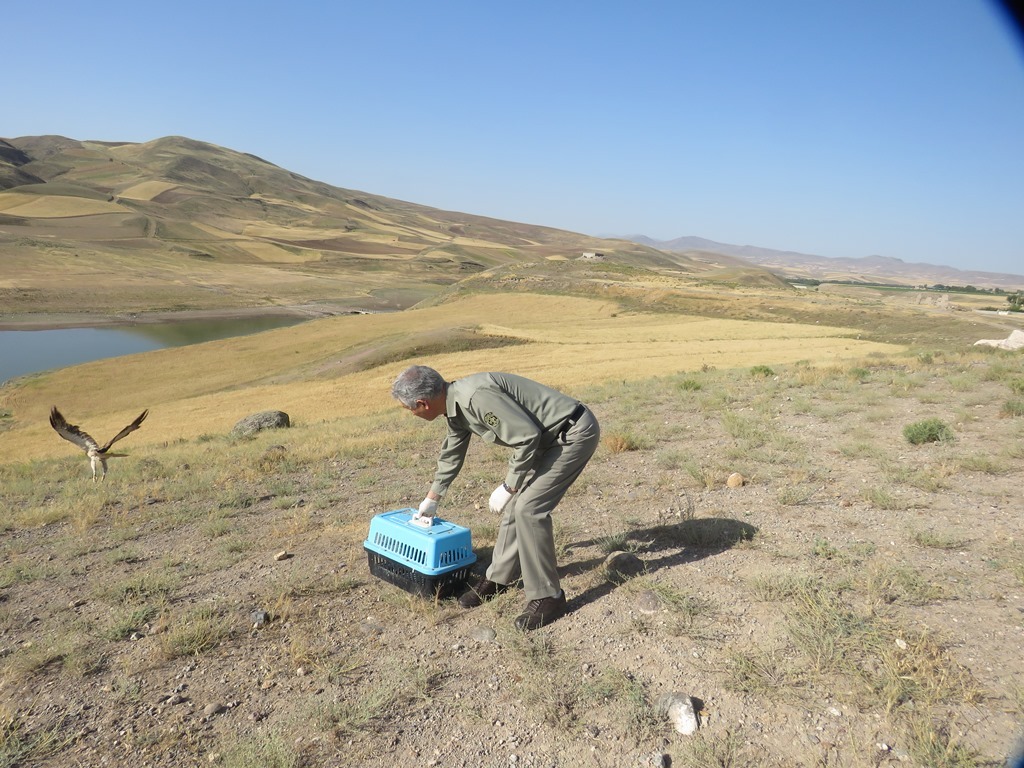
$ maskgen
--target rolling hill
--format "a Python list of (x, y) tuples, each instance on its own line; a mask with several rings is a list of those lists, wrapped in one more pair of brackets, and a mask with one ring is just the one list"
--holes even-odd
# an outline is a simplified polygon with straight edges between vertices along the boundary
[(0, 140), (0, 297), (8, 313), (46, 312), (48, 296), (61, 296), (60, 306), (75, 305), (83, 312), (101, 314), (163, 310), (293, 305), (320, 301), (364, 309), (402, 309), (468, 276), (493, 268), (528, 262), (579, 259), (585, 252), (602, 253), (608, 260), (642, 269), (705, 273), (710, 268), (687, 257), (623, 240), (606, 240), (566, 231), (451, 212), (330, 185), (292, 173), (255, 156), (182, 137), (167, 137), (144, 143), (74, 140), (56, 135)]

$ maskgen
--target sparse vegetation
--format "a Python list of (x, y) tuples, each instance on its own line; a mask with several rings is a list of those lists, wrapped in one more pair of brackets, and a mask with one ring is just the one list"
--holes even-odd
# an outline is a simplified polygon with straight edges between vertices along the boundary
[(890, 488), (885, 486), (872, 486), (862, 490), (862, 497), (876, 509), (885, 510), (902, 510), (908, 508), (910, 505), (903, 497)]
[(13, 768), (58, 755), (75, 741), (64, 729), (64, 718), (51, 728), (29, 731), (22, 716), (17, 712), (13, 712), (0, 706), (0, 766)]
[(221, 612), (212, 607), (204, 606), (172, 619), (171, 623), (166, 632), (161, 635), (161, 644), (164, 655), (169, 659), (197, 656), (216, 647), (222, 640), (230, 636), (232, 629), (231, 624)]
[(955, 549), (962, 548), (965, 543), (963, 539), (953, 536), (948, 533), (922, 530), (916, 530), (911, 533), (911, 538), (918, 546), (940, 549)]
[(651, 739), (661, 730), (659, 721), (646, 686), (635, 676), (614, 668), (609, 668), (604, 670), (593, 680), (586, 685), (582, 693), (583, 699), (588, 703), (610, 705), (614, 707), (618, 721), (630, 737), (641, 742)]
[(699, 486), (709, 490), (718, 484), (719, 480), (716, 472), (708, 467), (690, 462), (686, 462), (683, 466), (688, 475), (696, 481)]
[(1004, 402), (1000, 410), (1001, 415), (1008, 417), (1019, 417), (1024, 416), (1024, 399), (1014, 398)]
[[(140, 430), (105, 483), (93, 483), (48, 430), (24, 415), (72, 392), (70, 375), (55, 373), (0, 394), (7, 424), (0, 453), (0, 502), (4, 510), (1, 578), (0, 755), (14, 765), (121, 764), (127, 755), (158, 768), (187, 764), (297, 766), (445, 763), (495, 765), (514, 753), (521, 764), (579, 765), (599, 754), (608, 765), (631, 765), (657, 750), (683, 766), (868, 765), (883, 760), (877, 741), (893, 747), (887, 759), (976, 768), (1003, 760), (1020, 709), (1019, 660), (994, 635), (1024, 577), (1016, 543), (1023, 535), (1016, 505), (1024, 458), (1016, 423), (1000, 407), (1024, 373), (1020, 357), (962, 348), (977, 331), (946, 315), (909, 320), (911, 330), (878, 331), (875, 340), (920, 333), (928, 351), (920, 355), (837, 332), (817, 348), (824, 322), (854, 328), (863, 305), (804, 308), (786, 295), (743, 299), (745, 312), (774, 322), (715, 319), (738, 305), (723, 291), (673, 286), (655, 312), (643, 312), (645, 292), (619, 283), (597, 298), (503, 292), (489, 283), (488, 293), (372, 318), (334, 318), (237, 342), (158, 354), (161, 378), (133, 360), (88, 368), (89, 384), (108, 393), (111, 422), (121, 410), (152, 406), (150, 435)], [(417, 599), (369, 575), (362, 546), (371, 514), (418, 503), (431, 474), (440, 432), (395, 408), (386, 387), (412, 351), (454, 376), (498, 366), (546, 380), (590, 404), (603, 425), (603, 446), (552, 517), (571, 615), (533, 634), (512, 630), (524, 594), (514, 589), (468, 614), (447, 602)], [(442, 516), (471, 527), (481, 567), (500, 531), (485, 499), (506, 469), (507, 453), (474, 441), (466, 467), (443, 504)], [(683, 740), (651, 703), (677, 687), (707, 702), (698, 733)], [(239, 442), (225, 436), (239, 415), (276, 405), (292, 412), (293, 428)], [(904, 423), (924, 421), (947, 413), (957, 440), (900, 440)], [(625, 549), (644, 566), (634, 577), (610, 582), (601, 567), (609, 553)], [(474, 337), (517, 340), (502, 347), (442, 341), (447, 330), (463, 322)], [(516, 283), (549, 286), (559, 268), (515, 268)], [(804, 310), (818, 323), (810, 336), (789, 321)], [(3, 458), (12, 437), (26, 455)], [(725, 485), (733, 471), (747, 478), (737, 488)], [(387, 348), (364, 355), (377, 334)], [(810, 726), (830, 751), (805, 739)]]
[(945, 422), (935, 418), (930, 418), (904, 426), (903, 435), (909, 443), (916, 445), (931, 442), (943, 442), (955, 439), (953, 431)]
[(291, 743), (285, 734), (265, 731), (259, 731), (253, 735), (239, 738), (228, 745), (222, 754), (221, 764), (226, 768), (251, 768), (256, 765), (265, 768), (298, 768), (301, 764), (301, 758), (294, 744)]
[(794, 506), (808, 502), (813, 496), (815, 492), (814, 488), (807, 486), (797, 486), (787, 485), (779, 490), (777, 496), (779, 503), (785, 506)]
[(612, 534), (600, 538), (598, 542), (599, 549), (603, 554), (607, 555), (617, 551), (627, 551), (632, 547), (628, 533), (624, 532), (619, 533)]
[(643, 445), (643, 441), (635, 435), (629, 433), (617, 432), (602, 437), (602, 444), (610, 453), (615, 454), (631, 451), (640, 450)]
[(925, 605), (948, 596), (947, 590), (934, 582), (929, 580), (921, 573), (911, 568), (889, 566), (875, 563), (871, 566), (862, 577), (861, 585), (868, 600), (874, 605), (887, 605), (895, 603), (901, 603), (909, 605)]

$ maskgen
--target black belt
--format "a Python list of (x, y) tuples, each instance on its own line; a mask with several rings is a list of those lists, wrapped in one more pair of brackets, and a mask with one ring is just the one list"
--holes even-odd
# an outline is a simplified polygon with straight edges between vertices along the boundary
[(579, 403), (573, 412), (563, 424), (558, 431), (559, 438), (563, 438), (566, 433), (580, 420), (587, 411), (586, 405)]
[(579, 403), (569, 418), (568, 422), (570, 426), (575, 425), (582, 417), (586, 413), (587, 409), (585, 405), (581, 403)]

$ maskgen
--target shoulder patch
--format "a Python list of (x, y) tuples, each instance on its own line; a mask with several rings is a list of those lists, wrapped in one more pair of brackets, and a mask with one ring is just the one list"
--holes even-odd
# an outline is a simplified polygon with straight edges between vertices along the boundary
[(484, 416), (484, 421), (487, 426), (493, 428), (497, 427), (500, 423), (499, 418), (492, 412), (487, 412)]

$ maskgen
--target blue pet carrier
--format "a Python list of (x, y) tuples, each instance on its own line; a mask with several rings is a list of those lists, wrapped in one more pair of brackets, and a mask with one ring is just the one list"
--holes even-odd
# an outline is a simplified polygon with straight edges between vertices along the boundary
[(427, 597), (449, 597), (464, 584), (476, 559), (471, 543), (471, 533), (469, 529), (438, 518), (415, 518), (416, 511), (410, 508), (378, 514), (372, 519), (368, 537), (364, 543), (371, 574), (416, 595)]

